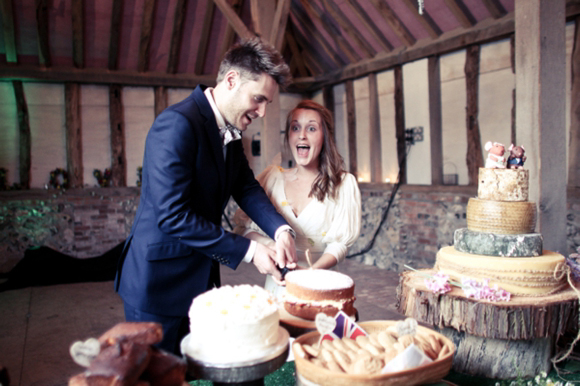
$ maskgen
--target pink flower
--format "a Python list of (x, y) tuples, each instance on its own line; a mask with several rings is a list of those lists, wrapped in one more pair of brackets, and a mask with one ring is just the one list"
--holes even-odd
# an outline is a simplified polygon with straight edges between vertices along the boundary
[(473, 298), (478, 300), (501, 301), (509, 301), (511, 297), (511, 293), (499, 288), (496, 283), (493, 288), (489, 287), (489, 279), (485, 279), (481, 282), (477, 282), (476, 280), (469, 278), (462, 278), (462, 287), (466, 296), (469, 298), (473, 297)]
[(451, 291), (451, 286), (449, 283), (449, 276), (445, 275), (441, 273), (437, 273), (430, 278), (425, 280), (425, 284), (429, 290), (436, 294), (443, 294)]

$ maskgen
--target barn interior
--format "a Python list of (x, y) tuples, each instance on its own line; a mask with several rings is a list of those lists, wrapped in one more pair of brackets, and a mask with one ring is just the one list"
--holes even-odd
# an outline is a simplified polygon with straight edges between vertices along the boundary
[[(484, 165), (486, 141), (525, 146), (530, 180), (530, 201), (537, 202), (537, 231), (543, 235), (545, 248), (569, 256), (580, 248), (580, 121), (579, 34), (580, 0), (62, 0), (0, 0), (0, 90), (0, 282), (0, 364), (9, 370), (12, 385), (60, 385), (79, 370), (65, 351), (72, 341), (96, 335), (123, 318), (121, 301), (113, 291), (111, 266), (102, 266), (102, 277), (87, 277), (75, 270), (73, 262), (55, 273), (41, 261), (50, 252), (80, 260), (106, 255), (123, 243), (131, 229), (139, 201), (143, 154), (146, 135), (158, 113), (187, 97), (198, 84), (214, 86), (219, 63), (227, 49), (238, 40), (258, 36), (276, 46), (291, 68), (293, 81), (287, 89), (278, 92), (265, 117), (252, 122), (242, 139), (246, 157), (256, 175), (273, 163), (291, 168), (291, 158), (282, 136), (287, 113), (302, 99), (313, 99), (331, 110), (335, 123), (335, 140), (348, 171), (357, 177), (362, 197), (362, 230), (342, 270), (356, 278), (360, 316), (366, 320), (405, 318), (395, 308), (398, 274), (408, 267), (430, 268), (440, 247), (453, 244), (454, 231), (465, 226), (468, 199), (477, 195), (478, 169)], [(260, 277), (246, 268), (240, 272), (221, 271), (227, 283), (262, 282)], [(222, 227), (230, 231), (237, 204), (231, 199), (224, 213)]]

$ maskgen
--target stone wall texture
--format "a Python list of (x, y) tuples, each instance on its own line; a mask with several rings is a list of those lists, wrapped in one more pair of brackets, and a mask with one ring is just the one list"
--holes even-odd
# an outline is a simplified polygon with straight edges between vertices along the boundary
[[(130, 232), (139, 200), (139, 188), (96, 188), (90, 189), (10, 191), (0, 193), (0, 272), (7, 272), (23, 257), (26, 249), (38, 246), (47, 246), (68, 255), (83, 258), (101, 255), (123, 241)], [(467, 186), (401, 186), (391, 203), (392, 185), (361, 184), (362, 204), (362, 229), (360, 237), (350, 249), (349, 258), (384, 269), (402, 271), (405, 264), (418, 268), (433, 266), (436, 253), (443, 246), (452, 245), (454, 229), (466, 227), (466, 208), (469, 198), (477, 195), (477, 188)], [(580, 244), (580, 189), (568, 189), (567, 231), (568, 249), (566, 255), (576, 251)], [(231, 200), (226, 209), (222, 224), (225, 229), (235, 226), (233, 218), (237, 205)]]

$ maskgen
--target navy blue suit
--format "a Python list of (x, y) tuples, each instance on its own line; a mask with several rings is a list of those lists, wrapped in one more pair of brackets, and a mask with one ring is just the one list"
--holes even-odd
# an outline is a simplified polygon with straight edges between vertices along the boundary
[(219, 284), (219, 262), (235, 270), (245, 256), (250, 243), (248, 239), (226, 231), (220, 226), (222, 213), (230, 197), (272, 238), (277, 228), (287, 223), (277, 212), (256, 180), (243, 152), (242, 141), (232, 141), (227, 146), (227, 157), (224, 161), (222, 144), (214, 114), (203, 92), (205, 87), (199, 85), (187, 99), (164, 110), (156, 119), (147, 136), (144, 155), (140, 201), (132, 229), (122, 254), (115, 284), (117, 290), (126, 304), (148, 313), (172, 316), (185, 316), (194, 297)]

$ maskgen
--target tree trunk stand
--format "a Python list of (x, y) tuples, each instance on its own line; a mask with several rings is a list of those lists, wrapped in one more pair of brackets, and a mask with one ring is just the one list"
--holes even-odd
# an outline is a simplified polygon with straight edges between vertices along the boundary
[(444, 295), (434, 294), (424, 285), (425, 275), (435, 275), (435, 270), (423, 270), (419, 272), (402, 272), (397, 290), (398, 299), (397, 308), (399, 312), (420, 322), (433, 326), (456, 344), (456, 351), (453, 363), (454, 371), (476, 376), (499, 379), (530, 378), (542, 371), (550, 372), (551, 362), (558, 338), (565, 333), (578, 333), (578, 297), (571, 287), (554, 295), (527, 297), (515, 296), (508, 302), (490, 302), (466, 298), (462, 290), (456, 287)]

